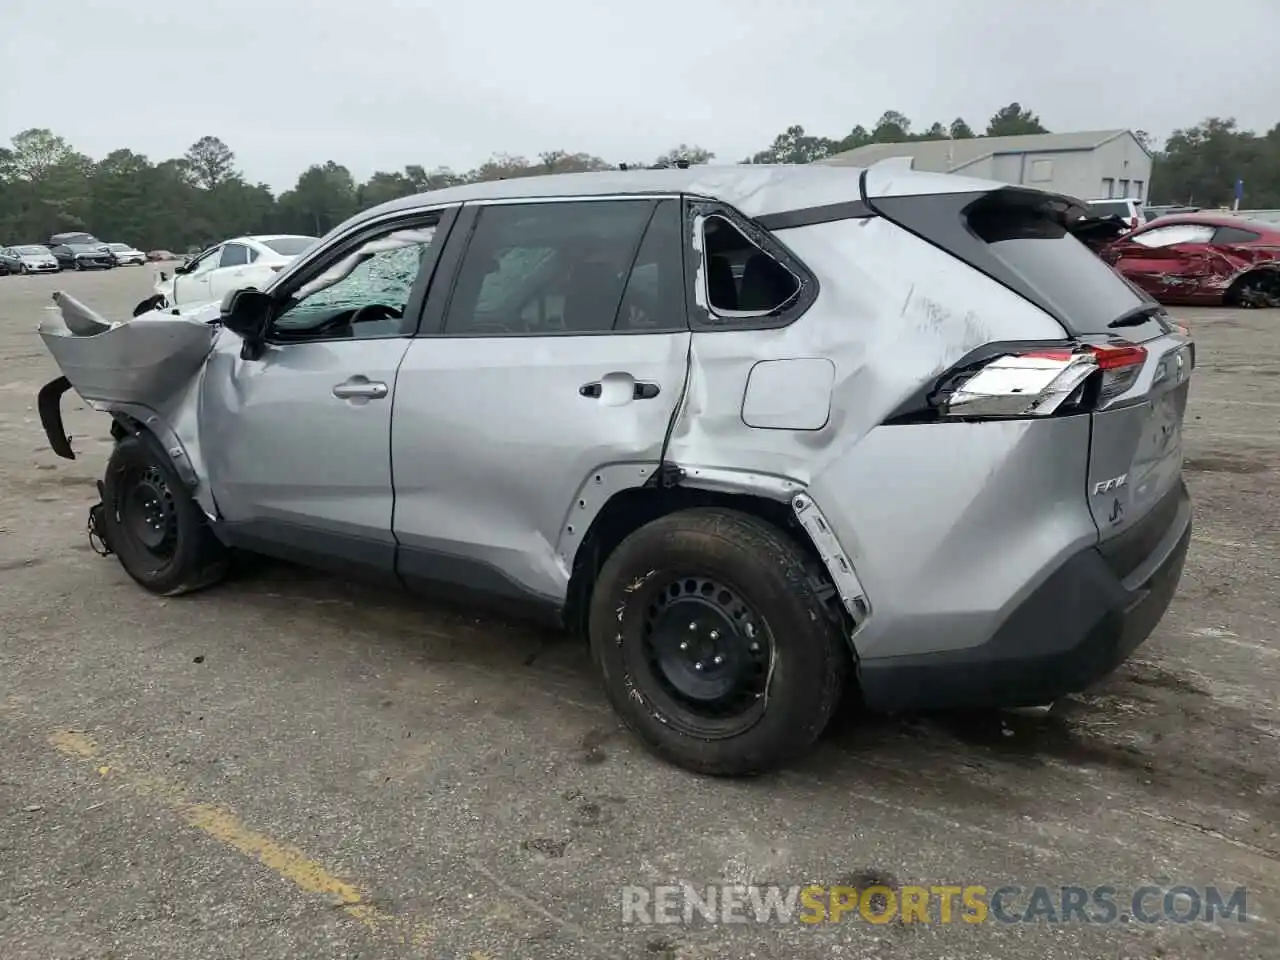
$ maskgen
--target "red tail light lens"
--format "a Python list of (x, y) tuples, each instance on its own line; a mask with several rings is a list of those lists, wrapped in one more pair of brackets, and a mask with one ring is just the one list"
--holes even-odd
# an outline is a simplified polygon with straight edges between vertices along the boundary
[(1092, 346), (1088, 348), (1095, 355), (1101, 374), (1098, 393), (1095, 402), (1100, 403), (1106, 402), (1128, 391), (1139, 376), (1147, 358), (1147, 350), (1141, 346), (1129, 344), (1114, 344), (1105, 346)]

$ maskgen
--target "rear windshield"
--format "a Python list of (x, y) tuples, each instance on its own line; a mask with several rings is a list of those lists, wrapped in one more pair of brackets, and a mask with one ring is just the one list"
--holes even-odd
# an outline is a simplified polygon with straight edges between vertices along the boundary
[(1144, 306), (1155, 305), (1067, 231), (1056, 211), (1026, 196), (998, 190), (972, 205), (968, 211), (968, 224), (998, 262), (1033, 293), (1033, 301), (1058, 316), (1073, 334), (1113, 334), (1133, 340), (1149, 339), (1166, 331), (1162, 322), (1154, 318), (1138, 324), (1127, 324), (1120, 329), (1109, 326), (1112, 322)]
[(316, 242), (316, 238), (306, 237), (280, 237), (262, 241), (264, 245), (282, 256), (298, 256)]

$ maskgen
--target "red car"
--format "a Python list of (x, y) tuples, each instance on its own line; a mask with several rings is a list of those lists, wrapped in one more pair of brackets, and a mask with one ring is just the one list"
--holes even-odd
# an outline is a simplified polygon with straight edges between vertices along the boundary
[(1280, 225), (1221, 214), (1195, 213), (1162, 217), (1102, 247), (1099, 256), (1161, 303), (1188, 305), (1220, 305), (1254, 307), (1280, 307)]

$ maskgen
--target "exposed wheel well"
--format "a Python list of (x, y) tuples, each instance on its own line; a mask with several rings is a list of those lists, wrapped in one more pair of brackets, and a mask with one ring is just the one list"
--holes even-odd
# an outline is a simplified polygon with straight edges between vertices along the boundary
[[(825, 573), (820, 554), (796, 521), (788, 504), (770, 498), (744, 494), (733, 494), (687, 487), (661, 487), (647, 486), (621, 491), (613, 496), (594, 519), (577, 553), (570, 581), (564, 617), (565, 627), (576, 636), (585, 638), (587, 634), (587, 619), (592, 589), (601, 568), (611, 553), (628, 535), (648, 523), (673, 512), (696, 507), (719, 506), (753, 515), (773, 525), (795, 540)], [(852, 621), (833, 590), (829, 606), (851, 631)]]
[[(1226, 304), (1232, 306), (1280, 306), (1280, 269), (1273, 267), (1259, 267), (1245, 273), (1233, 281), (1225, 296)], [(1257, 283), (1263, 281), (1258, 287), (1258, 294), (1247, 303), (1243, 295), (1246, 287)]]

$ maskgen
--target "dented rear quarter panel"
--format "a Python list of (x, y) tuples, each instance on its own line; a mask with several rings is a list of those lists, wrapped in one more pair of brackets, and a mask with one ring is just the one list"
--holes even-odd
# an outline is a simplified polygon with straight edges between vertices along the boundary
[[(880, 425), (904, 400), (976, 348), (994, 341), (1063, 339), (1065, 332), (1057, 322), (1021, 297), (883, 218), (845, 220), (777, 232), (777, 237), (821, 278), (818, 299), (801, 318), (783, 329), (694, 332), (688, 390), (671, 435), (667, 459), (685, 471), (685, 483), (731, 489), (737, 475), (743, 491), (785, 499), (801, 489), (811, 495), (830, 523), (866, 592), (871, 612), (854, 635), (858, 654), (864, 658), (970, 646), (986, 640), (997, 622), (1066, 557), (1095, 541), (1098, 534), (1082, 499), (1088, 469), (1088, 417), (994, 424)], [(829, 417), (820, 430), (751, 429), (742, 420), (743, 397), (752, 367), (764, 360), (826, 358), (834, 364)]]

